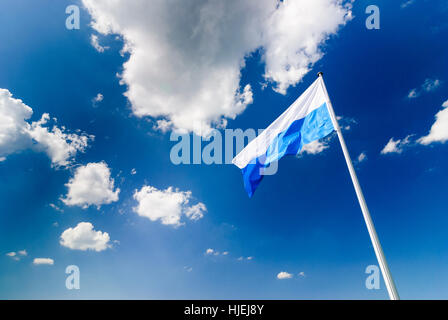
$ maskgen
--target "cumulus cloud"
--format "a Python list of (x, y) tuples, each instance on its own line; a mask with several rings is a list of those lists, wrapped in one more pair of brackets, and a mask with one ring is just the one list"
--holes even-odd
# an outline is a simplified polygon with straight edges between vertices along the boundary
[(165, 225), (179, 226), (183, 224), (181, 221), (182, 214), (191, 220), (197, 220), (203, 217), (204, 212), (207, 210), (204, 204), (199, 202), (198, 204), (191, 206), (188, 205), (192, 196), (190, 191), (184, 192), (170, 187), (165, 190), (160, 190), (151, 186), (143, 186), (140, 190), (136, 190), (133, 196), (138, 203), (138, 205), (132, 209), (139, 215), (148, 218), (152, 221), (156, 221), (158, 220)]
[(33, 112), (31, 108), (23, 103), (22, 100), (13, 98), (12, 94), (7, 89), (0, 89), (0, 156), (6, 156), (25, 148), (31, 146), (31, 140), (28, 133), (30, 126), (27, 121), (31, 116)]
[(33, 264), (36, 265), (54, 265), (54, 260), (50, 258), (36, 258), (33, 260)]
[(381, 153), (382, 155), (393, 153), (402, 153), (405, 147), (411, 143), (410, 139), (412, 135), (408, 135), (405, 139), (399, 139), (395, 140), (392, 137), (382, 150)]
[(284, 279), (289, 279), (293, 277), (294, 276), (290, 273), (283, 271), (277, 274), (277, 279), (283, 280)]
[(439, 142), (443, 143), (448, 141), (448, 100), (442, 104), (443, 109), (438, 112), (435, 117), (435, 121), (430, 130), (429, 134), (417, 140), (420, 144), (427, 145), (435, 142)]
[[(4, 158), (8, 155), (22, 150), (28, 148), (32, 148), (36, 150), (45, 152), (51, 160), (53, 167), (66, 166), (70, 164), (75, 156), (79, 152), (84, 152), (88, 144), (88, 142), (95, 137), (84, 134), (67, 133), (65, 127), (59, 127), (55, 124), (50, 128), (48, 125), (50, 118), (49, 114), (44, 113), (40, 120), (30, 123), (27, 121), (33, 115), (33, 110), (19, 99), (15, 99), (9, 91), (5, 89), (0, 89), (0, 157)], [(53, 117), (54, 122), (58, 121)]]
[(114, 179), (111, 178), (110, 170), (105, 162), (101, 162), (97, 163), (89, 163), (86, 165), (77, 168), (73, 176), (66, 185), (68, 192), (65, 198), (60, 199), (68, 206), (80, 206), (85, 209), (91, 205), (95, 205), (98, 209), (102, 205), (118, 201), (120, 189), (118, 188), (114, 189)]
[(37, 148), (45, 152), (50, 158), (53, 164), (57, 166), (65, 166), (69, 164), (71, 159), (73, 159), (77, 152), (84, 152), (88, 144), (89, 140), (93, 139), (93, 136), (81, 135), (70, 133), (66, 133), (64, 127), (59, 128), (55, 124), (51, 129), (44, 127), (50, 119), (49, 114), (45, 113), (40, 120), (36, 122), (32, 122), (29, 132), (30, 137), (37, 143)]
[(323, 55), (322, 44), (351, 18), (351, 1), (339, 0), (287, 0), (280, 2), (276, 0), (229, 0), (225, 1), (207, 0), (177, 0), (169, 2), (162, 0), (147, 2), (136, 0), (82, 0), (92, 18), (92, 27), (103, 35), (120, 34), (126, 42), (122, 51), (129, 52), (129, 59), (123, 64), (122, 83), (127, 85), (126, 95), (131, 104), (134, 115), (139, 117), (150, 116), (165, 130), (170, 129), (195, 132), (206, 136), (214, 125), (223, 125), (225, 118), (235, 119), (253, 100), (252, 89), (249, 84), (240, 84), (242, 69), (248, 56), (260, 48), (265, 66), (264, 78), (279, 92), (284, 94), (289, 86), (297, 84), (311, 68)]
[(60, 239), (60, 244), (73, 250), (82, 250), (80, 251), (92, 250), (98, 252), (105, 250), (111, 247), (109, 234), (107, 232), (95, 231), (94, 227), (91, 223), (87, 222), (80, 222), (76, 227), (67, 229), (61, 234)]
[(419, 97), (422, 93), (430, 92), (435, 90), (441, 85), (441, 81), (437, 79), (426, 79), (422, 85), (418, 88), (411, 89), (409, 93), (408, 94), (408, 98), (411, 99)]

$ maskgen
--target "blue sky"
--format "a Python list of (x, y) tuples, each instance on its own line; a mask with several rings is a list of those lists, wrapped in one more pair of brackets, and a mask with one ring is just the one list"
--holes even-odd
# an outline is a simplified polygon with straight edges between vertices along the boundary
[[(247, 198), (239, 168), (232, 165), (174, 165), (170, 160), (170, 132), (177, 129), (194, 130), (186, 119), (199, 120), (212, 127), (218, 127), (210, 118), (224, 116), (230, 129), (267, 128), (314, 80), (318, 71), (322, 71), (336, 112), (347, 129), (343, 131), (354, 161), (363, 152), (367, 157), (356, 164), (358, 176), (399, 292), (403, 299), (447, 299), (448, 280), (445, 270), (448, 261), (446, 201), (447, 165), (446, 122), (440, 122), (438, 138), (423, 144), (419, 138), (427, 136), (448, 96), (448, 42), (448, 5), (443, 1), (416, 0), (403, 7), (404, 1), (375, 1), (381, 12), (381, 30), (368, 30), (365, 25), (367, 1), (354, 1), (351, 16), (332, 32), (328, 40), (314, 40), (323, 54), (303, 77), (295, 78), (283, 93), (275, 91), (286, 71), (275, 69), (268, 57), (280, 36), (268, 32), (261, 48), (235, 32), (228, 37), (214, 24), (219, 37), (210, 37), (224, 43), (209, 65), (191, 54), (195, 49), (181, 43), (178, 59), (169, 62), (182, 70), (171, 78), (171, 65), (144, 63), (164, 48), (136, 41), (137, 51), (121, 53), (128, 30), (141, 30), (164, 37), (166, 29), (153, 33), (143, 25), (124, 27), (109, 34), (91, 25), (92, 18), (81, 2), (4, 0), (0, 6), (0, 87), (13, 95), (2, 102), (20, 98), (34, 112), (27, 121), (33, 142), (15, 140), (8, 146), (0, 140), (0, 211), (0, 299), (86, 299), (93, 298), (158, 299), (387, 299), (384, 282), (379, 290), (365, 289), (366, 267), (377, 263), (337, 138), (330, 138), (323, 152), (281, 159), (277, 175), (265, 177), (252, 199)], [(83, 203), (69, 200), (67, 183), (88, 163), (103, 164), (114, 183), (108, 196)], [(138, 215), (134, 194), (147, 185), (154, 193), (183, 196), (181, 227), (148, 218), (153, 211)], [(233, 81), (221, 80), (230, 87), (235, 84), (233, 59), (245, 46), (257, 48), (246, 56), (235, 86), (240, 92), (249, 84), (254, 101), (227, 114), (221, 109), (227, 87), (213, 87), (214, 71), (222, 69)], [(55, 126), (76, 139), (87, 137), (87, 146), (69, 154), (65, 165), (48, 148), (51, 143), (38, 137), (40, 126), (37, 122), (45, 112), (57, 119)], [(103, 240), (86, 249), (61, 244), (61, 234), (83, 222), (91, 223)], [(170, 101), (191, 96), (200, 84), (212, 97), (211, 105), (186, 102), (183, 110)], [(65, 267), (76, 264), (80, 269), (81, 290), (65, 289)], [(65, 8), (74, 3), (81, 7), (80, 30), (67, 30)], [(316, 18), (312, 26), (287, 33), (299, 43), (307, 30), (327, 30)], [(189, 219), (185, 212), (197, 203), (205, 205), (201, 219)], [(147, 5), (136, 19), (151, 20), (152, 8)], [(104, 52), (100, 52), (91, 45), (91, 34), (97, 35)], [(155, 128), (157, 119), (171, 122), (167, 131)], [(126, 72), (126, 62), (134, 56), (138, 68)], [(149, 96), (136, 91), (125, 96), (129, 89), (143, 85)], [(37, 258), (52, 258), (53, 265), (32, 263)], [(309, 11), (331, 21), (337, 14)], [(205, 82), (184, 81), (183, 75), (194, 78), (198, 73)], [(197, 21), (193, 16), (178, 20), (173, 25)], [(280, 280), (276, 276), (282, 271), (290, 273), (293, 278)], [(172, 25), (166, 31), (176, 45), (185, 38), (171, 37)], [(163, 114), (154, 116), (158, 97)], [(98, 12), (110, 18), (116, 12), (111, 9)], [(380, 153), (393, 138), (388, 154)], [(116, 75), (126, 73), (124, 84)], [(101, 92), (103, 101), (92, 101)], [(206, 254), (208, 248), (220, 254)], [(158, 211), (160, 202), (150, 208)], [(268, 69), (274, 76), (265, 78)], [(94, 8), (90, 0), (83, 3)]]

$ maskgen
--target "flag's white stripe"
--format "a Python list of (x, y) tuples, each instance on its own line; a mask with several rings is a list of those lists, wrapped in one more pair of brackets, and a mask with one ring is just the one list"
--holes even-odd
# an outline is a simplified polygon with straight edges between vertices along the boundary
[(328, 101), (322, 86), (322, 79), (319, 77), (296, 101), (265, 130), (256, 138), (253, 140), (234, 158), (232, 162), (241, 169), (245, 167), (252, 161), (265, 153), (275, 138), (289, 127), (293, 121), (304, 118), (313, 111), (318, 108), (324, 103)]

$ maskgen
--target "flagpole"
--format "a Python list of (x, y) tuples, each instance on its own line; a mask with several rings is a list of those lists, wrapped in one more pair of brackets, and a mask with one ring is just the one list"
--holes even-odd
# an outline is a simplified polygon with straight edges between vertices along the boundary
[(360, 185), (351, 159), (343, 136), (340, 128), (327, 91), (323, 77), (323, 73), (319, 71), (318, 76), (322, 80), (322, 84), (328, 103), (327, 105), (329, 113), (338, 136), (343, 152), (350, 174), (356, 193), (371, 240), (385, 282), (389, 296), (391, 300), (398, 300), (400, 299), (391, 274), (378, 237), (372, 220)]

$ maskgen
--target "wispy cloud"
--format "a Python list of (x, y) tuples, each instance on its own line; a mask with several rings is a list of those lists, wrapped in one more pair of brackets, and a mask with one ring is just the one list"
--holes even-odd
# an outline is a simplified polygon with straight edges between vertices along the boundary
[(221, 252), (211, 248), (209, 248), (205, 251), (205, 255), (217, 256), (222, 255), (220, 256), (225, 256), (229, 255), (229, 251), (225, 251)]
[(102, 102), (104, 99), (104, 97), (102, 93), (98, 93), (92, 100), (92, 106), (96, 108), (100, 102)]
[(327, 140), (317, 140), (305, 145), (304, 145), (300, 153), (303, 154), (308, 154), (313, 155), (318, 154), (329, 148), (329, 144)]
[(403, 2), (400, 7), (403, 9), (411, 5), (416, 1), (414, 0), (408, 0), (404, 2)]
[(384, 154), (398, 153), (402, 153), (405, 147), (409, 145), (411, 142), (411, 134), (404, 139), (399, 139), (395, 140), (392, 137), (389, 141), (381, 151), (381, 154), (386, 155)]
[(52, 203), (50, 203), (49, 206), (55, 210), (62, 213), (64, 212), (63, 209), (62, 209), (56, 205)]
[(413, 99), (418, 97), (425, 93), (431, 92), (437, 89), (442, 84), (440, 80), (436, 79), (431, 79), (427, 78), (424, 82), (419, 88), (415, 88), (410, 90), (407, 96), (408, 99)]
[(27, 251), (24, 249), (25, 250), (20, 250), (16, 252), (10, 252), (6, 254), (6, 255), (14, 260), (18, 261), (22, 258), (20, 257), (24, 257), (28, 255)]
[(367, 154), (364, 152), (362, 152), (356, 159), (356, 164), (359, 164), (367, 160)]
[(445, 143), (448, 139), (448, 99), (442, 105), (442, 109), (435, 116), (435, 120), (433, 124), (430, 129), (428, 134), (417, 139), (415, 138), (415, 134), (409, 135), (403, 139), (394, 140), (392, 137), (383, 149), (382, 148), (381, 154), (399, 153), (403, 152), (405, 148), (412, 147), (419, 145), (429, 145), (433, 143)]
[(91, 37), (91, 44), (98, 52), (102, 53), (110, 47), (107, 46), (103, 46), (99, 44), (99, 39), (97, 35), (92, 34)]

